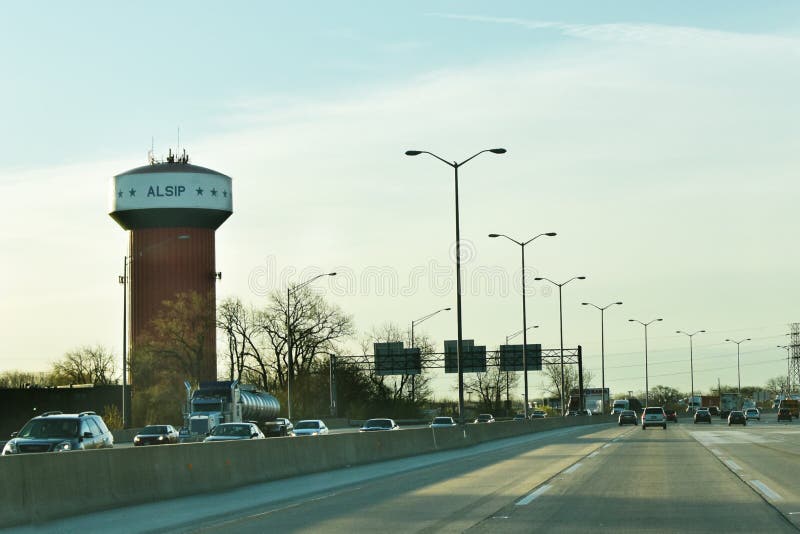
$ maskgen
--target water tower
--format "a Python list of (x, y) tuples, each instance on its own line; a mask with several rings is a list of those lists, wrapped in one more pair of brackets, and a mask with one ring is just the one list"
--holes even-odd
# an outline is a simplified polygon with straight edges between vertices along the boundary
[[(193, 292), (207, 298), (210, 313), (215, 317), (215, 285), (219, 275), (215, 267), (215, 231), (232, 213), (232, 179), (214, 170), (190, 164), (187, 155), (175, 156), (171, 152), (166, 161), (159, 162), (151, 159), (151, 163), (114, 176), (111, 182), (111, 203), (110, 216), (129, 233), (129, 252), (125, 259), (125, 276), (120, 278), (126, 285), (126, 315), (130, 318), (125, 329), (132, 349), (138, 345), (151, 327), (151, 322), (163, 308), (163, 300), (175, 300), (177, 294)], [(216, 328), (212, 324), (207, 331), (198, 380), (216, 380)], [(126, 364), (127, 346), (123, 346), (123, 359)]]

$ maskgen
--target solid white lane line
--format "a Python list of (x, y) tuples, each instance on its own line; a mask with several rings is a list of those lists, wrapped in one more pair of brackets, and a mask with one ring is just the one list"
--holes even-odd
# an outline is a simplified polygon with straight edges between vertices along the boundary
[(732, 460), (728, 459), (723, 460), (723, 462), (731, 469), (736, 471), (740, 471), (742, 468), (737, 463)]
[(778, 501), (783, 500), (782, 497), (767, 486), (762, 482), (758, 480), (751, 480), (750, 483), (763, 495), (767, 498), (774, 501)]
[(607, 443), (601, 448), (607, 448), (613, 444), (611, 443)]
[(550, 489), (551, 485), (547, 484), (541, 486), (527, 496), (517, 502), (516, 501), (516, 506), (523, 506), (528, 504), (543, 494)]
[(588, 458), (593, 458), (599, 454), (598, 451), (595, 451), (588, 455)]
[(569, 467), (569, 468), (563, 471), (564, 474), (569, 474), (575, 471), (581, 467), (583, 463), (579, 462)]
[(713, 454), (717, 456), (721, 456), (722, 454), (722, 452), (720, 450), (716, 449), (710, 449)]

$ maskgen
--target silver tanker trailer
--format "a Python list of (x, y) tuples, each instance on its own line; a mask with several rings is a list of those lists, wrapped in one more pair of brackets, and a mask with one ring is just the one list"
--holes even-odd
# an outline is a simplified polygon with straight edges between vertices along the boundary
[(259, 425), (266, 435), (286, 436), (288, 432), (285, 420), (275, 421), (281, 408), (278, 400), (273, 396), (251, 385), (241, 384), (237, 381), (217, 381), (215, 382), (201, 382), (199, 388), (193, 390), (189, 382), (184, 382), (187, 393), (187, 402), (184, 412), (184, 427), (181, 432), (181, 441), (195, 441), (203, 438), (218, 424), (223, 423), (252, 421)]

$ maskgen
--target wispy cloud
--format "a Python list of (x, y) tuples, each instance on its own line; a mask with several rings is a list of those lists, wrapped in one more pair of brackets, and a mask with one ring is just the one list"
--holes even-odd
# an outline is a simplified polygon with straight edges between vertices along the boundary
[(681, 47), (711, 45), (752, 49), (779, 48), (800, 51), (800, 38), (793, 37), (750, 33), (730, 32), (687, 26), (675, 26), (641, 23), (577, 24), (527, 19), (439, 13), (432, 13), (431, 16), (475, 22), (510, 25), (532, 30), (551, 30), (570, 37), (589, 40), (625, 43), (642, 43), (655, 45)]

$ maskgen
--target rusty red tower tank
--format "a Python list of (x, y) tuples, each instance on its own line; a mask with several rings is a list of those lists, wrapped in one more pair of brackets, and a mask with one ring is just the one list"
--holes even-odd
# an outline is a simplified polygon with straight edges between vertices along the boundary
[[(218, 276), (215, 266), (215, 231), (232, 213), (232, 181), (230, 177), (210, 169), (190, 164), (187, 155), (175, 157), (171, 153), (167, 160), (136, 168), (113, 177), (110, 216), (130, 234), (128, 255), (125, 259), (126, 298), (129, 302), (129, 318), (126, 331), (132, 350), (141, 342), (167, 300), (175, 301), (177, 294), (194, 293), (206, 299), (211, 317), (215, 317), (215, 286)], [(197, 379), (203, 381), (216, 380), (216, 332), (213, 323), (208, 329)], [(135, 377), (131, 376), (130, 383), (135, 386)]]

